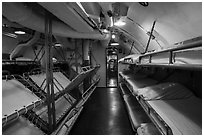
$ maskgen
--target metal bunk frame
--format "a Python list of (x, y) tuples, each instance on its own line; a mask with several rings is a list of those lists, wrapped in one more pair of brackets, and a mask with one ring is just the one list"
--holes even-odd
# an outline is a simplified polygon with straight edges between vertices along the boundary
[(28, 65), (26, 64), (33, 65), (38, 65), (41, 63), (34, 61), (22, 61), (8, 60), (2, 60), (2, 65), (13, 64), (17, 65), (16, 64), (20, 65), (23, 64)]
[(124, 79), (122, 75), (119, 76), (122, 78), (122, 82), (126, 85), (130, 92), (137, 100), (145, 111), (146, 113), (157, 128), (160, 132), (161, 134), (166, 135), (172, 135), (173, 133), (171, 129), (168, 125), (158, 114), (151, 106), (147, 103), (146, 102), (143, 98), (142, 96), (136, 96), (133, 94), (133, 89), (131, 85), (129, 85), (129, 83), (125, 80), (127, 79)]
[(83, 71), (74, 78), (71, 82), (63, 91), (59, 92), (55, 95), (55, 100), (56, 100), (65, 94), (68, 93), (73, 89), (78, 86), (79, 86), (80, 83), (89, 75), (89, 76), (93, 74), (92, 72), (95, 72), (99, 67), (100, 66), (95, 66), (97, 67), (91, 68), (91, 69), (84, 72), (85, 71)]
[[(30, 83), (34, 83), (31, 85), (35, 85), (35, 83), (29, 76), (29, 75), (44, 74), (42, 73), (46, 74), (42, 71), (38, 70), (33, 70), (33, 71), (26, 73), (24, 73), (24, 77), (27, 77), (25, 78), (30, 80)], [(61, 120), (66, 113), (69, 111), (70, 111), (71, 107), (68, 109), (64, 111), (67, 111), (63, 113), (64, 115), (63, 115), (58, 119), (56, 120), (57, 124), (59, 120), (60, 122)], [(47, 80), (45, 79), (44, 78), (43, 82), (40, 87), (37, 85), (40, 91), (41, 89), (44, 93), (45, 95), (45, 91), (46, 85), (43, 90), (42, 87), (43, 83)], [(74, 105), (74, 103), (69, 101), (71, 100), (65, 96), (63, 97), (72, 105)], [(59, 84), (62, 89), (64, 89), (64, 87), (59, 83), (57, 79), (53, 77), (54, 80)], [(59, 93), (61, 91), (57, 85), (53, 82), (53, 84), (56, 88), (58, 91)], [(61, 72), (60, 69), (56, 68), (58, 69), (54, 69), (53, 72)]]
[(161, 134), (166, 135), (173, 135), (173, 133), (171, 129), (168, 125), (150, 105), (146, 102), (142, 96), (136, 96), (136, 98), (147, 114), (152, 121), (160, 132)]
[[(2, 127), (6, 126), (6, 125), (16, 119), (18, 119), (18, 117), (22, 115), (27, 113), (29, 111), (38, 107), (42, 106), (45, 102), (42, 100), (38, 100), (40, 101), (32, 102), (32, 104), (27, 106), (23, 106), (23, 108), (19, 110), (17, 110), (12, 114), (8, 116), (6, 114), (5, 117), (2, 118)], [(4, 76), (1, 78), (8, 80), (15, 79), (20, 82), (20, 80), (21, 80), (24, 78), (18, 75), (12, 75), (6, 76), (8, 75)]]
[[(56, 101), (63, 96), (68, 93), (73, 89), (77, 87), (87, 77), (93, 76), (96, 72), (100, 66), (90, 67), (91, 66), (84, 67), (82, 68), (81, 73), (78, 74), (75, 78), (71, 80), (71, 82), (67, 87), (55, 94), (54, 93), (53, 71), (52, 52), (51, 54), (52, 42), (52, 15), (49, 13), (45, 11), (45, 31), (44, 29), (45, 35), (45, 51), (43, 54), (43, 56), (45, 52), (46, 58), (45, 56), (46, 62), (46, 79), (42, 82), (45, 83), (46, 81), (46, 92), (42, 95), (44, 96), (37, 95), (43, 100), (35, 102), (33, 104), (21, 109), (22, 110), (16, 111), (13, 115), (9, 116), (6, 116), (6, 117), (2, 119), (2, 124), (5, 125), (5, 123), (19, 117), (20, 115), (25, 114), (24, 116), (28, 118), (31, 122), (37, 126), (35, 122), (39, 119), (42, 119), (31, 109), (33, 109), (43, 104), (47, 106), (48, 116), (48, 120), (46, 123), (43, 119), (42, 121), (45, 122), (45, 128), (40, 130), (42, 130), (46, 131), (46, 135), (47, 134), (55, 133), (55, 130), (60, 128), (59, 124), (60, 125), (65, 125), (66, 127), (66, 122), (74, 116), (77, 115), (74, 119), (75, 122), (77, 118), (83, 108), (82, 106), (94, 90), (100, 78), (95, 81), (93, 79), (93, 83), (81, 96), (82, 100), (77, 103), (73, 104), (72, 105), (71, 109), (68, 109), (70, 110), (65, 112), (70, 114), (68, 114), (66, 118), (65, 115), (58, 121), (56, 121), (55, 106), (55, 101)], [(37, 94), (38, 93), (40, 94), (42, 93), (42, 89), (38, 92), (40, 88), (37, 85), (37, 84), (27, 77), (29, 73), (22, 75), (24, 76), (22, 84), (27, 85), (33, 89), (37, 90), (38, 91), (33, 93)], [(18, 64), (22, 62), (23, 63), (29, 64), (29, 63), (33, 64), (37, 64), (40, 62), (30, 61), (3, 61), (3, 64)], [(67, 134), (70, 130), (70, 127), (66, 132)], [(74, 126), (72, 122), (70, 126)], [(35, 58), (36, 59), (39, 53), (38, 53)], [(40, 52), (43, 49), (41, 48)], [(39, 73), (41, 72), (37, 72), (35, 73)], [(33, 118), (30, 117), (33, 116)], [(34, 73), (36, 72), (31, 72)]]
[[(64, 94), (68, 93), (68, 91), (71, 91), (71, 89), (74, 89), (76, 87), (79, 86), (79, 83), (83, 82), (83, 80), (85, 77), (87, 77), (87, 76), (92, 76), (93, 74), (95, 74), (96, 71), (99, 69), (100, 66), (99, 65), (92, 68), (90, 66), (84, 67), (82, 68), (81, 73), (78, 75), (78, 77), (77, 77), (71, 81), (73, 83), (75, 84), (72, 86), (72, 88), (70, 89), (67, 87), (68, 90), (67, 92), (62, 95), (62, 94), (60, 94), (61, 92), (64, 91), (65, 89), (61, 91), (58, 88), (59, 92), (58, 93), (55, 93), (55, 97), (57, 96), (58, 98), (55, 98), (55, 101), (61, 97), (64, 96)], [(67, 114), (67, 113), (69, 114), (72, 111), (72, 109), (75, 109), (75, 106), (76, 108), (82, 107), (82, 105), (87, 101), (88, 98), (89, 98), (89, 96), (91, 95), (95, 88), (96, 88), (96, 84), (99, 82), (100, 78), (97, 79), (96, 81), (94, 81), (94, 83), (81, 95), (81, 100), (78, 103), (76, 102), (74, 104), (72, 104), (72, 107), (71, 107), (68, 110), (66, 110), (66, 112), (63, 113), (64, 115), (60, 117), (61, 118), (56, 121), (56, 125), (58, 127), (58, 125), (60, 125), (62, 120), (63, 121), (65, 116), (67, 116), (65, 114)], [(26, 79), (31, 79), (31, 78), (29, 78), (29, 75), (36, 75), (36, 74), (41, 74), (41, 73), (44, 73), (43, 71), (40, 71), (40, 70), (33, 70), (31, 72), (24, 73), (24, 76)], [(59, 68), (54, 68), (53, 72), (61, 72), (61, 70)], [(84, 76), (83, 79), (80, 79), (79, 75), (83, 75)], [(32, 85), (34, 85), (36, 83), (34, 82)], [(41, 89), (41, 87), (38, 87), (39, 89)], [(33, 81), (30, 81), (31, 84)], [(60, 94), (61, 96), (57, 96), (58, 95)], [(78, 80), (75, 79), (79, 78)], [(76, 83), (75, 81), (77, 81)], [(87, 74), (85, 75), (85, 74)], [(62, 73), (63, 73), (63, 72)], [(29, 80), (28, 81), (29, 81)], [(45, 81), (45, 80), (44, 80)]]
[[(198, 38), (189, 42), (185, 42), (184, 40), (183, 44), (184, 43), (182, 46), (178, 46), (174, 48), (164, 50), (156, 52), (150, 53), (144, 54), (146, 55), (141, 55), (139, 58), (139, 63), (135, 65), (143, 66), (156, 67), (160, 67), (175, 68), (184, 69), (201, 70), (202, 66), (203, 65), (187, 64), (188, 65), (184, 64), (174, 64), (173, 60), (174, 60), (175, 57), (174, 56), (175, 53), (174, 52), (183, 50), (190, 49), (198, 47), (202, 47), (202, 39), (203, 38), (199, 37)], [(164, 64), (160, 64), (152, 63), (152, 59), (155, 55), (160, 56), (158, 55), (162, 53), (163, 53), (169, 54), (168, 58), (169, 56), (168, 62), (167, 62)], [(149, 62), (147, 63), (142, 63), (143, 58), (148, 58), (149, 60)]]
[[(120, 63), (132, 65), (135, 65), (143, 67), (159, 67), (168, 68), (181, 69), (185, 69), (196, 70), (200, 71), (202, 67), (202, 65), (194, 64), (175, 64), (174, 61), (176, 52), (184, 50), (191, 49), (198, 47), (202, 47), (202, 37), (198, 37), (193, 39), (181, 42), (182, 44), (179, 45), (173, 48), (163, 50), (155, 52), (149, 53), (143, 54), (145, 55), (140, 55), (138, 61), (139, 59), (139, 63), (133, 63), (133, 62), (131, 58), (125, 58), (124, 61), (120, 62)], [(168, 54), (168, 61), (165, 63), (152, 63), (152, 60), (153, 62), (155, 56), (159, 57), (161, 54), (165, 54), (165, 52), (167, 56)], [(147, 62), (143, 62), (144, 59)]]

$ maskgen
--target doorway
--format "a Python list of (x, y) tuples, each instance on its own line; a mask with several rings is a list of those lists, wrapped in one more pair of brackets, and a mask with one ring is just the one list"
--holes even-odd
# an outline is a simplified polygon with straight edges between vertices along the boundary
[(109, 47), (107, 48), (106, 49), (106, 87), (117, 87), (118, 85), (118, 51), (116, 47)]

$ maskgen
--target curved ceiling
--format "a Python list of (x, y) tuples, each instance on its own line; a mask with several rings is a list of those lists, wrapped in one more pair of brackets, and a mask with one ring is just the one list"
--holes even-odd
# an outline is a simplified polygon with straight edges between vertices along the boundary
[[(129, 32), (129, 33), (134, 35), (135, 39), (145, 44), (148, 40), (148, 38), (143, 32), (147, 31), (151, 31), (152, 24), (156, 19), (156, 22), (153, 34), (160, 43), (161, 48), (167, 48), (173, 46), (173, 44), (190, 39), (197, 37), (202, 36), (202, 3), (198, 2), (169, 2), (171, 3), (163, 2), (151, 2), (148, 7), (144, 7), (137, 3), (125, 3), (130, 6), (129, 7), (128, 13), (127, 17), (131, 19), (136, 25), (131, 25), (129, 19), (127, 22), (126, 20), (126, 25), (121, 27), (122, 28)], [(152, 48), (157, 49), (159, 48), (155, 44), (151, 43), (150, 47), (154, 47)], [(139, 24), (145, 31), (142, 32), (142, 30), (137, 28), (139, 28), (137, 24)]]
[[(151, 39), (148, 51), (159, 50), (171, 47), (176, 43), (191, 39), (197, 37), (202, 36), (202, 3), (200, 2), (150, 2), (147, 7), (142, 6), (137, 2), (123, 2), (122, 4), (118, 4), (113, 2), (90, 2), (86, 3), (81, 3), (81, 4), (87, 13), (85, 14), (76, 3), (39, 3), (43, 7), (47, 9), (57, 17), (62, 22), (67, 23), (63, 25), (71, 26), (73, 29), (79, 31), (76, 34), (75, 38), (80, 38), (81, 34), (88, 36), (91, 38), (96, 35), (91, 35), (93, 31), (100, 35), (102, 29), (99, 24), (95, 24), (90, 20), (91, 16), (88, 18), (87, 14), (93, 15), (97, 18), (100, 17), (100, 21), (101, 21), (102, 21), (101, 14), (103, 14), (105, 23), (108, 30), (112, 30), (116, 29), (119, 33), (120, 38), (119, 42), (124, 48), (131, 49), (132, 44), (134, 44), (133, 52), (142, 53), (144, 52), (148, 42), (150, 32), (154, 21), (156, 20), (156, 22), (153, 33), (154, 38)], [(126, 24), (122, 26), (110, 26), (112, 18), (123, 20)], [(122, 13), (126, 13), (120, 15), (120, 9), (126, 9), (128, 10)], [(97, 28), (95, 28), (88, 26), (93, 23)], [(75, 9), (71, 14), (70, 9)], [(119, 12), (119, 14), (115, 14), (115, 12)], [(125, 8), (120, 7), (125, 5)], [(61, 34), (65, 31), (60, 31)], [(87, 35), (83, 32), (88, 32)], [(126, 38), (121, 39), (121, 36)], [(112, 13), (109, 12), (112, 11)], [(100, 29), (100, 31), (97, 30)]]

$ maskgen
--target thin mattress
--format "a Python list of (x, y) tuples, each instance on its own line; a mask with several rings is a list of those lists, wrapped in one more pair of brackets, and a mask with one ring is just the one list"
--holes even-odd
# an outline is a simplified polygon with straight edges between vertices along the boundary
[[(68, 79), (60, 72), (55, 72), (53, 73), (54, 81), (53, 79), (54, 83), (54, 93), (56, 93), (64, 89), (65, 88), (71, 83), (69, 79)], [(40, 87), (41, 85), (41, 89), (45, 89), (46, 84), (46, 80), (43, 84), (43, 82), (46, 78), (46, 74), (44, 73), (40, 73), (42, 74), (32, 75), (28, 76)]]
[(194, 96), (186, 99), (172, 100), (157, 100), (147, 101), (151, 106), (160, 116), (169, 126), (172, 130), (173, 134), (178, 135), (183, 135), (181, 134), (188, 135), (193, 135), (193, 134), (197, 135), (201, 135), (202, 133), (202, 101)]
[(29, 89), (25, 88), (25, 86), (18, 81), (14, 79), (7, 81), (6, 80), (2, 80), (2, 112), (2, 116), (6, 115), (10, 115), (16, 111), (14, 110), (19, 110), (23, 108), (25, 106), (31, 105), (34, 102), (38, 101), (40, 99), (32, 93)]
[(136, 96), (139, 88), (144, 88), (144, 87), (153, 85), (157, 83), (157, 81), (152, 79), (147, 78), (143, 78), (138, 80), (132, 79), (128, 79), (126, 80), (133, 89), (133, 92)]

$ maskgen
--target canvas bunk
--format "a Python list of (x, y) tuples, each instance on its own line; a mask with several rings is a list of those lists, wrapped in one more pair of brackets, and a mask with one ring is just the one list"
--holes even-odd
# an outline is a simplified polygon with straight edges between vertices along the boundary
[[(202, 101), (193, 95), (192, 92), (183, 86), (177, 83), (163, 83), (155, 85), (143, 86), (145, 87), (140, 88), (137, 86), (137, 82), (128, 82), (128, 79), (124, 79), (125, 83), (131, 92), (132, 94), (138, 101), (161, 134), (202, 134)], [(125, 77), (121, 75), (125, 73), (120, 73), (120, 76), (124, 78)], [(139, 132), (140, 132), (141, 128), (138, 128)], [(136, 80), (140, 82), (141, 79)], [(131, 88), (134, 87), (136, 88)], [(188, 106), (190, 107), (185, 107)]]
[(198, 135), (202, 134), (202, 101), (194, 95), (188, 89), (181, 85), (177, 83), (162, 83), (162, 84), (146, 87), (142, 89), (139, 89), (137, 98), (144, 109), (154, 122), (162, 134), (170, 134), (183, 135), (181, 134), (190, 135)]
[(44, 134), (41, 130), (24, 118), (26, 117), (22, 116), (29, 111), (39, 107), (43, 104), (43, 101), (34, 94), (21, 83), (18, 80), (20, 76), (16, 76), (10, 75), (12, 76), (3, 76), (2, 84), (4, 85), (2, 88), (2, 126), (3, 128), (2, 133), (5, 134), (33, 134), (34, 131), (36, 135), (37, 134)]

